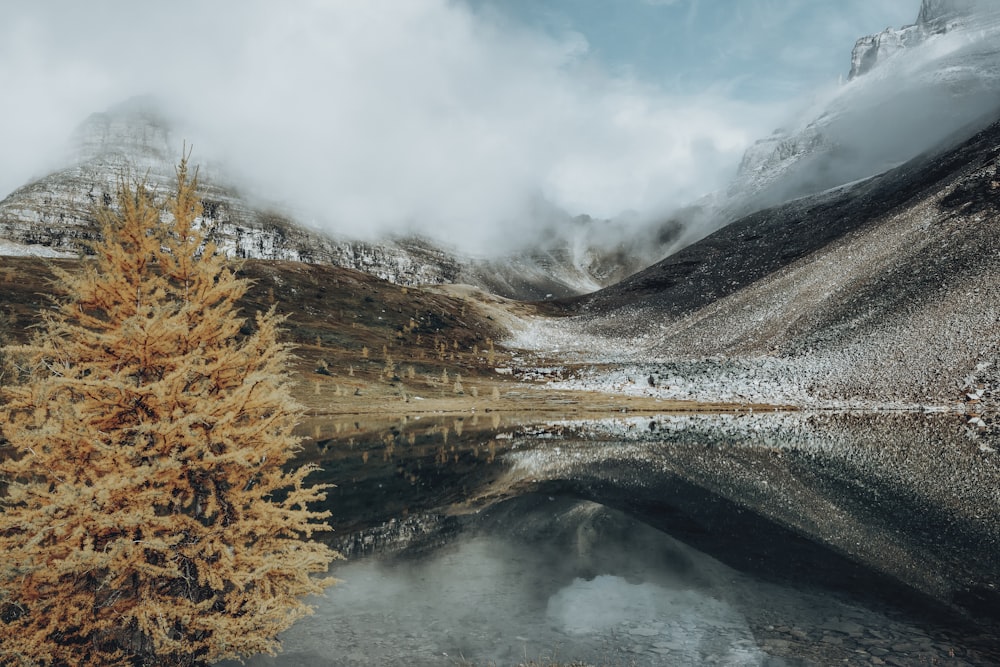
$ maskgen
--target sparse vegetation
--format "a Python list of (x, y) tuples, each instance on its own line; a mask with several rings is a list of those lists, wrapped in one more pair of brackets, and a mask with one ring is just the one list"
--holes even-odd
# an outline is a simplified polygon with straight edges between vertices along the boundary
[(193, 225), (201, 209), (184, 159), (178, 167), (178, 188), (165, 205), (172, 223), (166, 225), (144, 184), (121, 180), (116, 209), (100, 212), (104, 240), (94, 245), (96, 257), (76, 271), (56, 270), (65, 301), (42, 316), (42, 327), (28, 344), (13, 348), (25, 382), (6, 388), (0, 423), (12, 454), (0, 463), (0, 477), (7, 486), (0, 503), (0, 665), (197, 665), (279, 649), (276, 635), (310, 610), (300, 597), (322, 591), (332, 580), (310, 576), (325, 571), (335, 553), (323, 544), (302, 540), (326, 528), (327, 513), (308, 508), (325, 497), (324, 487), (304, 484), (313, 466), (284, 470), (300, 441), (293, 433), (300, 412), (288, 389), (289, 346), (277, 341), (281, 320), (272, 309), (248, 323), (235, 310), (249, 283), (232, 272)]
[(5, 348), (10, 343), (11, 337), (11, 316), (6, 312), (0, 310), (0, 384), (2, 384), (11, 373)]

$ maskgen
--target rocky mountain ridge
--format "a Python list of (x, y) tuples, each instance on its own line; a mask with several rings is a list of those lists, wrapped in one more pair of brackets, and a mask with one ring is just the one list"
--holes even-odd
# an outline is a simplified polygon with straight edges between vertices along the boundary
[[(94, 113), (75, 131), (72, 165), (19, 188), (0, 202), (0, 238), (6, 240), (8, 253), (76, 255), (86, 251), (86, 243), (98, 234), (93, 213), (94, 207), (114, 204), (118, 178), (125, 172), (144, 179), (150, 188), (162, 192), (172, 187), (173, 167), (177, 154), (169, 122), (147, 104), (130, 104), (106, 113)], [(203, 211), (202, 221), (210, 230), (210, 238), (227, 254), (238, 258), (284, 260), (324, 263), (365, 271), (400, 284), (452, 282), (458, 277), (462, 266), (445, 252), (417, 239), (399, 239), (378, 243), (338, 240), (294, 222), (289, 216), (253, 205), (232, 186), (223, 182), (211, 168), (200, 170)]]
[(910, 159), (944, 141), (953, 145), (986, 125), (1000, 100), (1000, 6), (988, 0), (923, 0), (915, 24), (861, 38), (853, 48), (849, 80), (825, 99), (820, 99), (798, 119), (747, 149), (729, 196), (745, 198), (744, 213), (873, 176)]
[(943, 34), (953, 30), (983, 23), (989, 20), (989, 14), (996, 12), (995, 4), (989, 0), (923, 0), (915, 23), (896, 29), (890, 27), (879, 33), (859, 38), (852, 52), (851, 67), (848, 79), (853, 79), (870, 71), (882, 62), (903, 50), (917, 46), (933, 35)]
[[(209, 229), (210, 238), (229, 256), (250, 259), (284, 260), (326, 264), (358, 270), (401, 285), (469, 283), (506, 296), (532, 300), (583, 293), (611, 284), (644, 265), (617, 249), (606, 251), (592, 244), (574, 244), (554, 233), (534, 245), (505, 257), (477, 258), (423, 237), (398, 235), (371, 242), (336, 236), (302, 224), (288, 206), (261, 204), (244, 195), (239, 187), (227, 181), (225, 165), (207, 163), (200, 171), (204, 223)], [(93, 207), (113, 204), (118, 179), (123, 172), (146, 178), (149, 187), (162, 192), (171, 187), (180, 141), (167, 117), (159, 111), (155, 99), (136, 98), (103, 113), (94, 113), (75, 131), (69, 165), (17, 189), (0, 202), (0, 254), (16, 255), (73, 256), (86, 251), (86, 243), (98, 234)], [(580, 218), (564, 228), (586, 232), (603, 222)]]
[[(622, 365), (623, 370), (579, 379), (580, 388), (611, 387), (669, 398), (736, 400), (837, 408), (945, 410), (966, 415), (971, 433), (986, 429), (1000, 433), (1000, 394), (997, 383), (1000, 349), (1000, 113), (993, 124), (953, 149), (928, 153), (875, 178), (752, 214), (619, 284), (565, 305), (576, 315), (521, 334), (520, 344), (528, 348), (578, 354), (581, 360)], [(628, 379), (648, 377), (650, 383), (630, 383)]]

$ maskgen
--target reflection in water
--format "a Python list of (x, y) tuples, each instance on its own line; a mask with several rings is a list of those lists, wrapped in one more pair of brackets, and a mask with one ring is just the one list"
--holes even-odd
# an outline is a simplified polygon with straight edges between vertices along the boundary
[[(622, 514), (588, 502), (530, 497), (483, 519), (476, 533), (419, 559), (387, 564), (368, 559), (341, 566), (336, 573), (344, 582), (317, 603), (317, 614), (300, 622), (284, 636), (285, 653), (276, 658), (255, 657), (249, 665), (408, 665), (515, 664), (526, 659), (555, 658), (567, 663), (577, 659), (603, 665), (715, 664), (728, 665), (785, 665), (759, 649), (743, 606), (752, 599), (751, 613), (800, 618), (804, 614), (815, 616), (815, 598), (751, 580)], [(835, 607), (838, 615), (862, 613), (843, 604)], [(885, 624), (880, 618), (858, 616), (858, 621)]]
[(328, 497), (328, 508), (332, 513), (331, 523), (338, 535), (345, 536), (396, 519), (460, 502), (471, 493), (496, 481), (508, 468), (499, 458), (517, 444), (513, 436), (522, 430), (523, 415), (493, 413), (482, 415), (452, 416), (354, 420), (316, 418), (305, 421), (298, 431), (305, 437), (304, 450), (297, 460), (315, 462), (324, 469), (310, 480), (337, 485)]
[[(326, 467), (326, 480), (340, 485), (329, 501), (341, 538), (384, 524), (400, 526), (409, 516), (449, 515), (471, 498), (520, 496), (448, 524), (453, 529), (392, 561), (351, 560), (335, 572), (345, 582), (318, 603), (318, 612), (289, 630), (282, 658), (254, 658), (252, 665), (413, 665), (514, 664), (527, 658), (582, 659), (598, 665), (716, 664), (721, 665), (874, 664), (894, 658), (898, 664), (990, 664), (968, 647), (991, 642), (974, 638), (996, 613), (997, 560), (1000, 475), (993, 447), (984, 447), (947, 416), (798, 414), (726, 416), (666, 416), (527, 426), (494, 414), (481, 419), (448, 417), (367, 424), (326, 422), (307, 425), (305, 457)], [(968, 632), (895, 620), (827, 590), (841, 587), (845, 590), (915, 588), (975, 612)], [(618, 507), (721, 559), (715, 559), (607, 506)], [(379, 551), (367, 537), (351, 555)], [(600, 504), (569, 499), (566, 494), (598, 500)]]
[(632, 583), (619, 576), (601, 575), (591, 580), (578, 578), (550, 598), (547, 608), (546, 618), (565, 634), (577, 638), (622, 635), (634, 643), (632, 648), (646, 648), (645, 652), (688, 663), (722, 662), (727, 664), (758, 665), (764, 662), (765, 654), (757, 647), (751, 630), (745, 618), (725, 602), (697, 590), (669, 588), (646, 582)]
[[(839, 599), (751, 578), (615, 510), (589, 502), (543, 496), (523, 496), (482, 514), (461, 538), (422, 556), (386, 562), (368, 558), (339, 566), (335, 574), (344, 581), (316, 603), (318, 612), (284, 634), (284, 653), (275, 658), (257, 657), (249, 661), (250, 666), (325, 666), (398, 665), (402, 666), (515, 665), (530, 659), (551, 659), (605, 666), (710, 665), (765, 666), (843, 664), (872, 664), (869, 658), (889, 654), (904, 642), (931, 649), (931, 639), (917, 628)], [(792, 642), (800, 642), (803, 659), (780, 658)]]
[[(549, 427), (560, 431), (559, 447), (522, 449), (511, 456), (517, 475), (572, 481), (577, 488), (623, 487), (622, 477), (631, 477), (638, 488), (630, 492), (633, 508), (642, 497), (653, 513), (680, 483), (698, 488), (715, 498), (781, 525), (820, 544), (828, 544), (857, 561), (898, 577), (909, 585), (943, 600), (962, 592), (955, 587), (977, 581), (975, 595), (983, 600), (973, 612), (998, 619), (1000, 564), (993, 554), (1000, 539), (1000, 462), (995, 446), (970, 431), (962, 418), (947, 414), (879, 413), (832, 414), (785, 413), (781, 414), (680, 416), (565, 423)], [(724, 517), (714, 517), (716, 525), (733, 524)], [(608, 462), (614, 462), (615, 478), (607, 475)], [(672, 499), (675, 510), (684, 497)]]

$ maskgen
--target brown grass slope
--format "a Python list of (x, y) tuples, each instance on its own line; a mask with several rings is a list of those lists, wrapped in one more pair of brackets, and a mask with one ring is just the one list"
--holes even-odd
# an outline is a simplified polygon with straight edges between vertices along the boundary
[[(622, 411), (729, 410), (735, 406), (658, 401), (581, 392), (555, 392), (545, 389), (541, 376), (527, 383), (522, 372), (554, 362), (541, 358), (516, 359), (503, 345), (511, 320), (541, 314), (536, 306), (502, 299), (473, 288), (448, 287), (406, 288), (352, 269), (296, 262), (249, 260), (241, 263), (238, 274), (254, 281), (239, 305), (243, 316), (250, 318), (276, 304), (278, 314), (286, 315), (284, 339), (296, 345), (293, 373), (295, 399), (306, 406), (310, 415), (400, 415), (485, 412), (527, 413), (565, 416)], [(23, 342), (43, 309), (51, 307), (57, 289), (52, 283), (52, 266), (72, 271), (80, 267), (80, 260), (46, 260), (29, 257), (0, 257), (0, 334)]]
[[(341, 385), (342, 393), (353, 396), (356, 390), (369, 399), (387, 395), (399, 395), (409, 384), (409, 366), (413, 367), (415, 379), (431, 375), (439, 379), (445, 369), (450, 377), (497, 376), (489, 365), (491, 341), (503, 334), (503, 328), (487, 319), (466, 300), (431, 291), (401, 287), (360, 272), (336, 267), (295, 262), (251, 260), (239, 264), (238, 275), (254, 281), (239, 307), (246, 318), (275, 304), (279, 313), (287, 316), (285, 338), (296, 345), (297, 394), (313, 408), (318, 408), (314, 383)], [(57, 289), (52, 283), (52, 266), (73, 272), (82, 263), (77, 260), (46, 260), (29, 257), (0, 257), (0, 312), (6, 315), (8, 335), (23, 340), (43, 309), (50, 308)], [(492, 361), (499, 366), (506, 358), (494, 344)], [(387, 372), (387, 356), (393, 365), (392, 373)], [(453, 394), (454, 381), (447, 386)]]

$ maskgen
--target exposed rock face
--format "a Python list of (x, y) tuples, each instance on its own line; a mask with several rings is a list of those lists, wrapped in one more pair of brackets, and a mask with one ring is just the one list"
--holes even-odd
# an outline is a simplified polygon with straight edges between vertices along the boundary
[(147, 168), (162, 171), (164, 166), (173, 163), (177, 149), (174, 145), (169, 124), (163, 115), (156, 111), (155, 102), (147, 98), (133, 98), (105, 112), (91, 114), (76, 130), (72, 138), (75, 163), (85, 163), (116, 158), (120, 160), (127, 159), (137, 168)]
[[(815, 154), (830, 150), (829, 140), (824, 136), (818, 124), (812, 123), (796, 134), (790, 134), (783, 130), (777, 130), (769, 137), (759, 140), (746, 151), (739, 167), (738, 177), (742, 182), (753, 181), (755, 176), (773, 181), (789, 176), (788, 172), (802, 159)], [(734, 189), (734, 193), (738, 193), (739, 189)]]
[(917, 24), (928, 29), (946, 28), (949, 21), (965, 19), (976, 13), (985, 12), (991, 9), (995, 10), (995, 0), (922, 0), (921, 6), (917, 20)]
[(904, 49), (919, 45), (931, 35), (944, 33), (955, 28), (982, 20), (989, 14), (996, 11), (995, 3), (990, 0), (923, 0), (916, 23), (899, 29), (888, 28), (881, 33), (864, 37), (858, 40), (852, 53), (852, 65), (848, 79), (853, 79), (870, 71), (882, 62)]
[(1000, 122), (955, 149), (923, 156), (873, 179), (752, 214), (621, 283), (577, 302), (585, 317), (556, 324), (567, 332), (551, 331), (534, 336), (564, 351), (581, 348), (588, 357), (618, 357), (625, 363), (662, 360), (663, 368), (640, 367), (631, 376), (657, 375), (671, 391), (654, 390), (665, 397), (756, 401), (805, 405), (935, 405), (968, 415), (973, 427), (994, 431), (998, 423), (996, 369), (1000, 363), (1000, 176)]
[[(613, 283), (659, 257), (650, 257), (643, 265), (628, 257), (612, 257), (618, 250), (605, 251), (593, 243), (574, 244), (568, 237), (551, 234), (533, 247), (503, 258), (474, 259), (420, 237), (391, 237), (375, 242), (338, 238), (300, 224), (283, 208), (252, 203), (237, 187), (224, 181), (222, 168), (208, 163), (199, 171), (204, 213), (201, 221), (210, 228), (210, 237), (222, 251), (234, 257), (324, 263), (359, 270), (399, 284), (437, 284), (463, 282), (487, 288), (505, 296), (532, 299), (579, 294)], [(125, 103), (107, 112), (93, 114), (75, 131), (72, 165), (22, 187), (0, 201), (0, 254), (75, 255), (86, 251), (86, 243), (99, 234), (93, 212), (94, 207), (114, 203), (117, 177), (125, 171), (147, 178), (149, 186), (162, 192), (172, 187), (176, 158), (182, 143), (154, 101), (142, 98)], [(602, 221), (577, 220), (578, 231), (568, 224), (560, 228), (581, 232), (582, 239)]]
[[(924, 0), (916, 23), (897, 30), (891, 29), (860, 39), (853, 50), (850, 78), (830, 99), (747, 150), (729, 195), (743, 199), (745, 213), (865, 178), (889, 169), (942, 142), (955, 142), (981, 128), (1000, 103), (1000, 5), (989, 0)], [(905, 50), (907, 57), (892, 57)]]
[(911, 25), (898, 30), (887, 28), (882, 32), (860, 38), (857, 42), (852, 52), (849, 79), (853, 79), (870, 71), (880, 63), (903, 49), (914, 45), (922, 41), (925, 35), (919, 26)]

